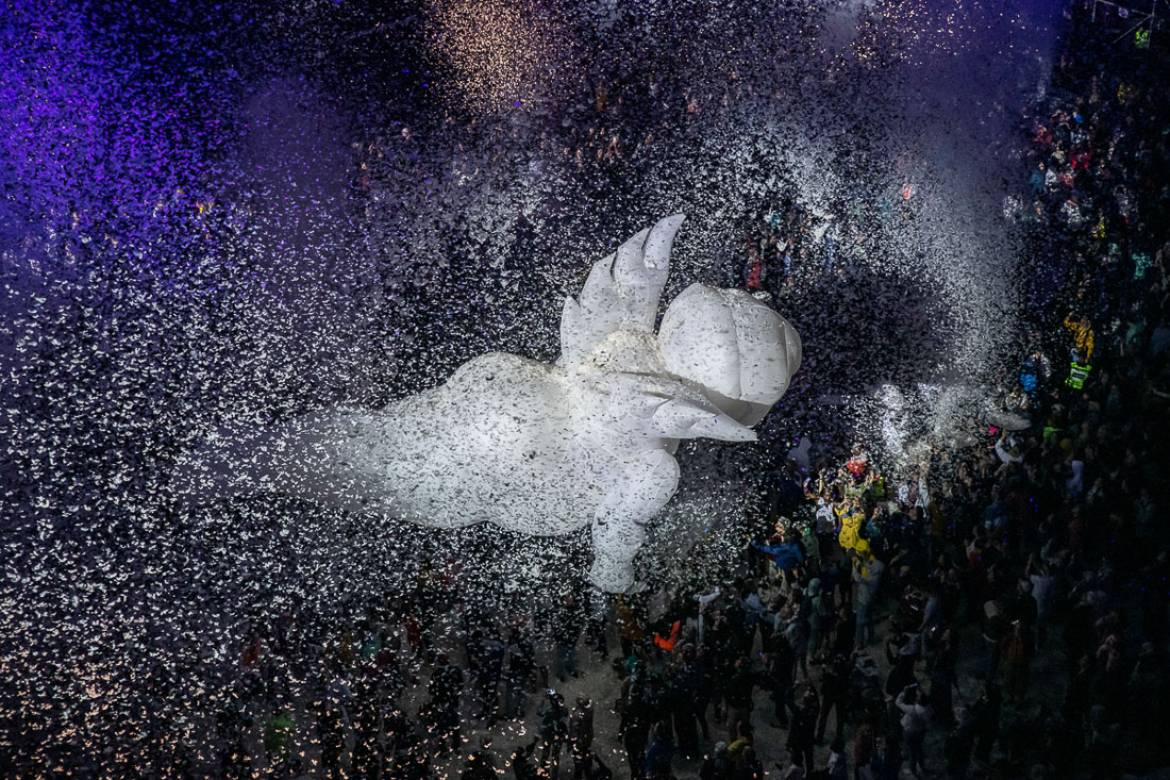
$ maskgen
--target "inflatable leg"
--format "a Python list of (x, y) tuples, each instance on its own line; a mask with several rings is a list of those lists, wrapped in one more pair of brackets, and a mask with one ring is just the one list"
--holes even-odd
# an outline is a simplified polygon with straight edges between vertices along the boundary
[(678, 487), (679, 471), (676, 460), (666, 450), (656, 449), (632, 457), (617, 474), (596, 513), (592, 528), (594, 559), (589, 577), (592, 583), (602, 590), (611, 593), (625, 592), (634, 584), (633, 562), (645, 539), (645, 524), (664, 507)]

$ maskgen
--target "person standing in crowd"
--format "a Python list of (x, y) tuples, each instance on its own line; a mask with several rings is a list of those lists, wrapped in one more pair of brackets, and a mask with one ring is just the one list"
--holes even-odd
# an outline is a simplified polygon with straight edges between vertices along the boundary
[(511, 630), (504, 661), (504, 718), (517, 719), (523, 718), (527, 707), (527, 691), (533, 676), (535, 665), (535, 651), (534, 646), (521, 627), (517, 626)]
[(463, 670), (453, 663), (444, 652), (436, 655), (435, 664), (428, 687), (430, 698), (427, 708), (430, 714), (436, 735), (441, 745), (451, 750), (457, 749), (460, 743), (461, 718), (460, 713), (460, 700), (464, 682)]
[(632, 780), (642, 780), (645, 776), (645, 757), (653, 716), (651, 684), (648, 678), (649, 674), (642, 660), (637, 660), (624, 683), (622, 694), (619, 700), (620, 719), (619, 732), (624, 746)]
[(929, 718), (929, 710), (919, 700), (919, 691), (917, 685), (909, 685), (896, 697), (895, 704), (902, 714), (900, 722), (903, 738), (908, 754), (911, 770), (917, 778), (926, 772), (923, 749)]
[(809, 622), (807, 618), (808, 603), (804, 602), (798, 590), (793, 593), (794, 606), (790, 609), (786, 607), (781, 616), (788, 615), (783, 624), (783, 632), (792, 650), (793, 655), (803, 680), (807, 682), (809, 678), (808, 667), (809, 641)]
[(626, 595), (622, 594), (616, 597), (614, 608), (614, 613), (623, 659), (629, 659), (633, 654), (634, 648), (640, 645), (646, 636), (637, 610)]
[(856, 637), (856, 623), (855, 616), (850, 602), (839, 606), (832, 633), (833, 637), (830, 651), (832, 655), (840, 655), (849, 656), (855, 651)]
[(789, 711), (794, 703), (793, 694), (795, 683), (795, 659), (788, 637), (783, 633), (778, 633), (773, 639), (771, 647), (766, 656), (766, 681), (769, 686), (777, 725), (782, 728), (787, 728), (789, 723)]
[(741, 723), (751, 723), (753, 704), (753, 692), (755, 680), (751, 665), (750, 657), (740, 656), (735, 662), (733, 670), (725, 686), (724, 694), (727, 706), (727, 721), (729, 734), (735, 735)]
[(975, 702), (972, 713), (975, 741), (973, 755), (981, 765), (986, 766), (990, 763), (992, 750), (999, 737), (1001, 710), (1001, 699), (998, 687), (994, 682), (987, 682), (979, 699)]
[(583, 628), (583, 617), (575, 596), (569, 593), (563, 600), (559, 619), (554, 626), (555, 652), (553, 672), (562, 683), (566, 681), (567, 676), (577, 677), (577, 647)]
[(807, 606), (808, 624), (808, 654), (815, 660), (819, 660), (823, 650), (822, 645), (827, 631), (831, 623), (834, 611), (831, 595), (824, 592), (820, 578), (814, 577), (809, 582), (806, 597), (808, 602)]
[(870, 550), (854, 556), (852, 577), (854, 584), (853, 606), (856, 618), (856, 641), (858, 649), (865, 649), (873, 640), (874, 634), (872, 612), (885, 566)]
[(697, 711), (697, 703), (701, 699), (702, 675), (693, 645), (687, 644), (681, 647), (669, 672), (668, 697), (670, 710), (680, 755), (689, 760), (697, 756), (699, 751), (698, 738), (698, 726), (701, 719)]
[(582, 696), (577, 698), (576, 705), (569, 717), (568, 734), (570, 751), (573, 761), (573, 780), (592, 779), (594, 728), (594, 716), (592, 703), (589, 698)]
[(824, 739), (826, 725), (831, 711), (836, 711), (835, 734), (838, 739), (843, 737), (846, 722), (850, 692), (849, 681), (852, 665), (849, 657), (837, 653), (824, 668), (821, 681), (821, 703), (816, 732), (816, 743), (821, 744)]
[(646, 750), (643, 776), (649, 780), (667, 780), (672, 777), (673, 760), (675, 749), (671, 737), (671, 731), (668, 723), (663, 722), (654, 727), (653, 736)]
[(478, 629), (475, 633), (475, 640), (468, 645), (474, 661), (471, 665), (473, 681), (480, 707), (478, 715), (489, 729), (495, 723), (499, 707), (499, 687), (504, 659), (505, 647), (498, 637)]
[(1029, 558), (1025, 573), (1031, 584), (1031, 596), (1035, 602), (1037, 637), (1041, 644), (1045, 641), (1055, 596), (1056, 583), (1047, 564), (1037, 560), (1037, 553), (1032, 553)]
[(549, 689), (537, 715), (540, 719), (538, 735), (542, 746), (540, 764), (551, 776), (556, 777), (559, 771), (560, 753), (568, 735), (567, 713), (562, 695), (555, 690)]
[(938, 636), (930, 662), (929, 670), (930, 678), (929, 705), (934, 721), (948, 728), (954, 724), (954, 703), (953, 692), (958, 690), (958, 679), (956, 669), (956, 655), (951, 630), (946, 627)]
[(808, 687), (801, 696), (792, 713), (792, 719), (787, 738), (787, 748), (794, 764), (802, 768), (806, 774), (811, 774), (816, 768), (814, 759), (815, 734), (818, 721), (819, 707), (816, 692)]
[(1014, 700), (1022, 700), (1028, 689), (1033, 648), (1033, 640), (1027, 623), (1022, 619), (1016, 619), (1012, 624), (1004, 640), (1003, 659), (1003, 672), (1005, 688), (1010, 698)]

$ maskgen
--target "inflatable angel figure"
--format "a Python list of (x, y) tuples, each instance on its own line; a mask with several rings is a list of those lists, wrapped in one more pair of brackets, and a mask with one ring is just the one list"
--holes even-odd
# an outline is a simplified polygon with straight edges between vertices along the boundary
[(432, 527), (458, 527), (485, 521), (527, 535), (560, 535), (591, 524), (594, 554), (590, 580), (605, 592), (622, 592), (635, 583), (634, 559), (646, 535), (646, 524), (672, 499), (680, 477), (674, 453), (680, 439), (702, 437), (728, 441), (754, 441), (754, 426), (784, 393), (802, 358), (798, 334), (780, 315), (745, 292), (691, 285), (668, 306), (657, 335), (654, 330), (659, 300), (667, 278), (670, 250), (684, 216), (677, 214), (632, 237), (612, 255), (594, 264), (579, 299), (566, 298), (560, 328), (562, 355), (553, 366), (505, 353), (487, 353), (462, 365), (445, 384), (375, 410), (333, 409), (203, 453), (187, 465), (188, 476), (219, 493), (281, 492), (361, 512), (377, 511)]

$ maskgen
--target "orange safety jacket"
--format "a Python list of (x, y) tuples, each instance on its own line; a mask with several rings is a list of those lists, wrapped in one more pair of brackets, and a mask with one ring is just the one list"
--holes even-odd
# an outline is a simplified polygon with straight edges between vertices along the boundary
[(670, 633), (668, 638), (665, 638), (655, 632), (653, 640), (655, 645), (666, 652), (673, 652), (675, 646), (681, 632), (682, 624), (680, 620), (675, 620), (672, 625)]

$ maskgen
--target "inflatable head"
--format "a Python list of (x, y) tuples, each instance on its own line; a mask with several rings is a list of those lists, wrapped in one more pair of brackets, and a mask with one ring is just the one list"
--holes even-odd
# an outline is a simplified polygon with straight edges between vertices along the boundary
[(744, 425), (751, 426), (761, 421), (787, 390), (791, 376), (798, 370), (801, 360), (801, 341), (795, 329), (768, 305), (742, 290), (720, 289), (694, 283), (672, 301), (665, 314), (658, 333), (659, 348), (669, 372), (698, 386), (719, 409)]

